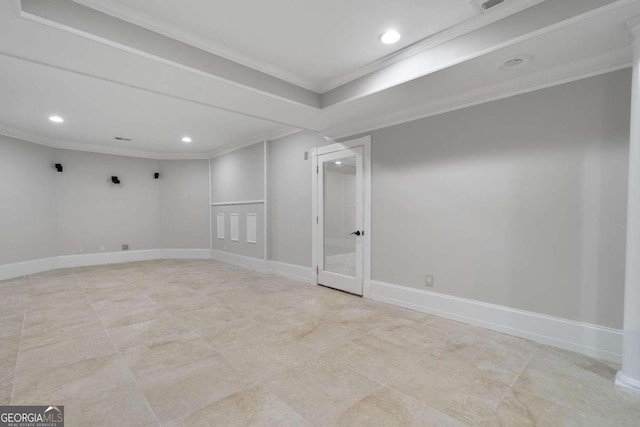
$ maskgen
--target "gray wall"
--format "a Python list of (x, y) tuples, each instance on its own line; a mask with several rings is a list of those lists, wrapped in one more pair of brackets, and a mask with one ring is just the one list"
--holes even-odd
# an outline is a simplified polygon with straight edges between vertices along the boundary
[[(159, 181), (154, 179), (153, 173), (159, 171), (159, 161), (153, 160), (67, 150), (58, 150), (57, 155), (64, 167), (64, 173), (60, 174), (57, 181), (58, 227), (58, 255), (101, 252), (103, 246), (106, 252), (121, 251), (121, 244), (129, 244), (130, 250), (152, 249), (160, 247), (159, 236)], [(121, 184), (117, 185), (111, 183), (112, 174), (120, 178)]]
[(56, 183), (60, 176), (53, 167), (57, 159), (55, 150), (46, 147), (0, 135), (0, 265), (33, 259), (57, 256), (57, 218)]
[[(0, 136), (0, 265), (62, 255), (118, 251), (124, 243), (129, 244), (131, 250), (164, 248), (179, 248), (196, 249), (209, 247), (209, 173), (207, 160), (172, 160), (162, 161), (49, 148), (33, 143)], [(58, 173), (52, 166), (56, 163), (63, 163), (64, 173)], [(121, 181), (120, 185), (111, 184), (111, 175), (117, 175)], [(161, 172), (160, 180), (154, 180), (153, 172)]]
[[(263, 200), (265, 198), (264, 191), (264, 143), (261, 142), (211, 159), (211, 199), (213, 203)], [(212, 207), (212, 239), (213, 249), (255, 258), (264, 258), (264, 204), (248, 204), (246, 205), (216, 206)], [(257, 213), (257, 243), (248, 243), (246, 237), (246, 213)], [(232, 213), (239, 213), (240, 238), (238, 242), (231, 241), (230, 230), (230, 217)], [(225, 216), (225, 239), (217, 238), (217, 214), (222, 212)]]
[[(630, 87), (630, 70), (625, 70), (374, 131), (372, 135), (372, 279), (424, 289), (424, 274), (435, 274), (433, 291), (615, 328), (622, 327)], [(322, 137), (301, 133), (271, 143), (272, 260), (310, 266), (311, 253), (310, 165), (301, 155), (312, 146), (325, 144)]]
[(373, 132), (373, 192), (372, 277), (376, 280), (422, 288), (426, 273), (435, 274), (435, 291), (486, 302), (617, 328), (622, 327), (630, 90), (630, 73), (625, 70)]
[(209, 248), (209, 169), (208, 160), (162, 160), (159, 169), (161, 176), (159, 181), (160, 189), (160, 244), (162, 248), (183, 248), (188, 249)]
[(269, 231), (269, 258), (281, 262), (305, 266), (311, 266), (311, 160), (304, 160), (304, 153), (316, 147), (327, 144), (326, 140), (319, 134), (312, 132), (301, 132), (269, 142)]
[(211, 159), (211, 201), (215, 203), (220, 202), (260, 200), (264, 198), (264, 143), (258, 143)]

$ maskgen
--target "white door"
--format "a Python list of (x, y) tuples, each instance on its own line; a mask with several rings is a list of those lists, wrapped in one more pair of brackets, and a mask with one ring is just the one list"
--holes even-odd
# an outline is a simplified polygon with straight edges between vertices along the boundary
[(363, 295), (364, 269), (364, 235), (369, 231), (364, 229), (364, 212), (363, 147), (361, 146), (318, 155), (317, 160), (317, 246), (317, 272), (319, 284), (358, 295)]

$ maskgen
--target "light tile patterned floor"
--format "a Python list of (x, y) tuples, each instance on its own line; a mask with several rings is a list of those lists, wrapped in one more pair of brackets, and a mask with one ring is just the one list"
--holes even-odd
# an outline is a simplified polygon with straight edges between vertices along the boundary
[(258, 274), (213, 261), (179, 261), (167, 260), (53, 271), (0, 283), (0, 404), (64, 404), (68, 426), (147, 426), (160, 425), (229, 426), (393, 426), (462, 425), (548, 426), (559, 425), (640, 425), (640, 396), (617, 389), (612, 383), (618, 366), (531, 342), (275, 276)]

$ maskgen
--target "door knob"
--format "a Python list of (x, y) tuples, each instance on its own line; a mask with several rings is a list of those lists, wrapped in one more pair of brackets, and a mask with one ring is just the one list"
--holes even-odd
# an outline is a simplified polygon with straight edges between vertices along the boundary
[(349, 234), (359, 236), (364, 233), (361, 233), (359, 230), (351, 233)]

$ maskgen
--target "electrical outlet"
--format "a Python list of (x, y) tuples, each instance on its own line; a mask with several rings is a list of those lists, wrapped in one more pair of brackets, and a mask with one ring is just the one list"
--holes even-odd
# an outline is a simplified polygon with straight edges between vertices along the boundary
[(100, 247), (101, 252), (105, 252), (106, 250), (105, 246), (101, 246), (101, 249)]
[(81, 253), (83, 252), (83, 248), (82, 247), (78, 247), (77, 249), (77, 253)]
[(425, 285), (428, 287), (434, 287), (435, 282), (434, 279), (434, 275), (430, 274), (427, 274), (425, 277)]
[(124, 251), (128, 251), (129, 249), (129, 244), (122, 244), (122, 250)]

